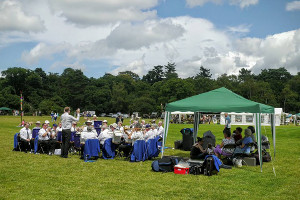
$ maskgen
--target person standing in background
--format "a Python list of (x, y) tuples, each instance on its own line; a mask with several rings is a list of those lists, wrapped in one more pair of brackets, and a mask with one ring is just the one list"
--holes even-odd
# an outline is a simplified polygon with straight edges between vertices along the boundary
[(231, 120), (229, 116), (228, 117), (228, 113), (225, 113), (225, 127), (227, 130), (228, 128), (231, 133)]

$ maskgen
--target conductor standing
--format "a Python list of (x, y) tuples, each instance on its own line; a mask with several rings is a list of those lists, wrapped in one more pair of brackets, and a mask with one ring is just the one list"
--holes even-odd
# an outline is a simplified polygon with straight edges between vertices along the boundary
[(72, 122), (75, 121), (79, 121), (80, 115), (80, 111), (79, 107), (76, 111), (77, 115), (77, 118), (74, 117), (70, 115), (70, 107), (65, 107), (64, 112), (65, 113), (61, 115), (62, 131), (62, 142), (61, 153), (61, 157), (65, 158), (69, 158), (68, 157), (69, 144), (71, 136), (71, 132)]

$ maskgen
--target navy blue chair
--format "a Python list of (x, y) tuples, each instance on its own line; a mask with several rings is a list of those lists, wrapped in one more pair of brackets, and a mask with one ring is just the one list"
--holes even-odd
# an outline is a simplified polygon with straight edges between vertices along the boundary
[(61, 143), (62, 141), (62, 132), (60, 130), (57, 134), (57, 141)]
[(139, 140), (135, 141), (135, 142), (133, 146), (133, 149), (130, 159), (131, 162), (135, 162), (144, 161), (147, 159), (147, 149), (146, 142), (143, 140)]
[(115, 157), (115, 146), (112, 142), (112, 138), (108, 138), (110, 139), (106, 139), (104, 142), (104, 144), (102, 150), (102, 157), (105, 159), (114, 159)]
[(34, 153), (37, 153), (38, 151), (38, 136), (39, 138), (38, 134), (35, 138), (34, 143)]
[(101, 132), (101, 128), (99, 127), (95, 127), (97, 134), (97, 136), (99, 136)]
[(102, 126), (102, 121), (94, 121), (94, 128), (100, 128), (101, 124)]
[(35, 138), (37, 136), (40, 129), (35, 128), (33, 129), (32, 130), (32, 138)]
[(14, 136), (14, 149), (12, 150), (17, 151), (21, 151), (21, 145), (19, 139), (19, 133), (16, 133)]
[(150, 159), (158, 156), (159, 152), (160, 152), (158, 148), (158, 143), (157, 139), (149, 139), (147, 142), (147, 155), (148, 159)]
[(84, 153), (84, 157), (88, 156), (87, 157), (89, 160), (92, 157), (97, 157), (97, 158), (99, 157), (100, 149), (100, 144), (98, 139), (89, 139), (85, 141)]

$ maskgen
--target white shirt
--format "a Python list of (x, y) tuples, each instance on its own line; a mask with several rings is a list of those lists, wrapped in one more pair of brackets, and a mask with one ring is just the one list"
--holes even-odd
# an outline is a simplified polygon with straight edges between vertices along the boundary
[(26, 127), (25, 127), (21, 129), (20, 132), (20, 138), (25, 139), (23, 140), (30, 139), (32, 138), (32, 133), (30, 129), (28, 128), (27, 130)]
[(144, 136), (144, 140), (147, 141), (150, 139), (154, 139), (155, 136), (153, 131), (152, 130), (151, 128), (150, 130), (145, 133)]
[(81, 143), (85, 143), (86, 140), (91, 139), (97, 139), (97, 134), (96, 130), (88, 131), (87, 130), (82, 132), (81, 131), (80, 141)]
[(57, 130), (52, 129), (50, 134), (52, 137), (52, 139), (56, 139), (56, 133), (58, 129), (55, 129)]
[(61, 127), (57, 127), (57, 129), (58, 133), (60, 131), (61, 133), (62, 129)]
[(143, 140), (144, 139), (143, 134), (141, 131), (137, 131), (133, 132), (131, 136), (132, 142), (133, 145), (135, 141), (138, 140)]
[(102, 132), (101, 132), (98, 138), (100, 142), (100, 144), (102, 144), (103, 145), (106, 139), (112, 138), (113, 136), (113, 132), (111, 130), (107, 129), (106, 129)]
[(66, 112), (65, 113), (61, 115), (62, 129), (68, 129), (70, 130), (72, 126), (72, 122), (75, 121), (79, 121), (80, 116), (81, 115), (77, 114), (77, 118), (75, 118), (72, 116), (68, 114), (70, 113)]
[(76, 132), (77, 127), (73, 127), (73, 125), (70, 130), (72, 131), (70, 132)]
[(39, 135), (39, 140), (49, 140), (49, 132), (44, 138), (43, 136), (46, 132), (46, 130), (42, 128), (43, 129), (40, 129), (38, 133)]
[(163, 137), (164, 132), (164, 128), (161, 126), (159, 126), (157, 130), (157, 135), (160, 135), (158, 136)]

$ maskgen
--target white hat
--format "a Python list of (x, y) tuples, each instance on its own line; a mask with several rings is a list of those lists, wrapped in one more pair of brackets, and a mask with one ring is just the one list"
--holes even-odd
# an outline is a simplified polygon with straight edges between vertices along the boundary
[(49, 124), (51, 123), (47, 120), (45, 120), (46, 125), (47, 124)]
[(116, 123), (112, 123), (114, 124), (109, 125), (115, 128), (117, 128), (117, 124)]
[(72, 124), (77, 124), (77, 122), (75, 121), (73, 121)]
[(40, 124), (42, 122), (38, 121), (37, 120), (36, 124)]
[(107, 123), (107, 120), (103, 120), (103, 123)]
[(93, 115), (93, 117), (98, 117), (95, 115)]
[(86, 123), (91, 123), (92, 125), (92, 121), (90, 120), (88, 120), (84, 123), (88, 124)]

